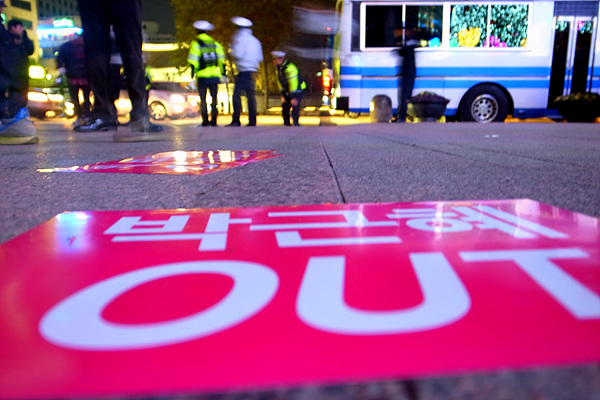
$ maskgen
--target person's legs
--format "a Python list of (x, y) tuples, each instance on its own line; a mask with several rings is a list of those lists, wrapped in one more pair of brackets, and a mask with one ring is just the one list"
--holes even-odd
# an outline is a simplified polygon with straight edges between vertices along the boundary
[(290, 120), (290, 116), (291, 102), (290, 104), (291, 99), (286, 97), (282, 103), (282, 114), (283, 122), (285, 126), (291, 126)]
[(110, 105), (111, 101), (110, 91), (111, 87), (110, 65), (109, 63), (111, 50), (110, 35), (110, 28), (111, 22), (108, 4), (110, 0), (78, 0), (83, 29), (83, 34), (85, 46), (86, 62), (88, 72), (90, 87), (94, 94), (94, 98), (93, 117), (101, 119), (108, 122), (116, 122), (116, 117)]
[(292, 117), (293, 125), (295, 126), (299, 126), (299, 120), (301, 105), (302, 97), (300, 96), (296, 98), (298, 102), (297, 105), (292, 107)]
[(206, 99), (207, 95), (207, 90), (208, 86), (199, 78), (197, 85), (199, 94), (200, 102), (200, 111), (202, 119), (202, 126), (208, 126), (210, 122), (208, 118), (207, 105)]
[(407, 114), (407, 105), (408, 101), (412, 96), (412, 92), (414, 87), (414, 83), (415, 77), (407, 76), (403, 78), (401, 93), (400, 103), (399, 107), (398, 116), (396, 122), (406, 122)]
[(217, 126), (218, 106), (217, 98), (218, 92), (218, 83), (213, 83), (208, 86), (209, 92), (210, 90), (211, 100), (211, 116), (210, 125), (212, 126)]
[(255, 85), (254, 73), (249, 72), (245, 90), (246, 94), (248, 107), (249, 125), (252, 126), (256, 125), (256, 119), (257, 121), (256, 112)]
[(79, 91), (80, 87), (79, 85), (75, 83), (70, 82), (68, 83), (69, 95), (70, 99), (74, 106), (74, 114), (77, 118), (81, 117), (83, 113), (82, 111), (82, 107), (79, 101)]
[(236, 79), (233, 93), (232, 98), (233, 108), (232, 123), (230, 124), (235, 124), (240, 125), (241, 106), (242, 80), (239, 74)]
[[(111, 19), (116, 38), (123, 63), (127, 85), (132, 106), (131, 114), (132, 129), (138, 121), (148, 124), (149, 118), (146, 90), (145, 72), (143, 67), (142, 48), (143, 37), (142, 36), (142, 4), (141, 0), (104, 0), (109, 6)], [(111, 43), (107, 41), (109, 48)]]
[(91, 112), (90, 92), (90, 86), (86, 84), (80, 86), (80, 88), (82, 92), (83, 98), (82, 111), (82, 115), (84, 118), (88, 118)]
[(19, 111), (27, 106), (28, 99), (27, 95), (29, 86), (28, 85), (28, 76), (19, 76), (19, 74), (15, 74), (11, 76), (8, 82), (8, 118), (14, 118)]

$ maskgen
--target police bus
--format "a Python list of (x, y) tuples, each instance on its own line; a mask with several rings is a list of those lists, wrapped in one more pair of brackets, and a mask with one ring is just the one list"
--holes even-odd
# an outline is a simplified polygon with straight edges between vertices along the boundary
[(401, 26), (418, 29), (426, 38), (416, 50), (417, 75), (413, 94), (429, 90), (450, 100), (445, 114), (458, 120), (483, 122), (502, 121), (510, 114), (519, 119), (557, 115), (552, 103), (557, 96), (581, 92), (600, 92), (600, 42), (597, 32), (600, 1), (428, 1), (337, 0), (338, 26), (333, 42), (332, 77), (330, 100), (333, 108), (345, 110), (350, 117), (368, 112), (372, 99), (377, 95), (387, 95), (396, 109), (400, 62), (395, 46), (397, 36), (403, 32)]

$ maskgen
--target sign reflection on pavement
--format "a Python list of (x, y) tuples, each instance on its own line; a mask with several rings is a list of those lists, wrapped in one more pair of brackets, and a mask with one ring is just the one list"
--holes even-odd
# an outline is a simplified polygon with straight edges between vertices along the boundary
[(79, 398), (209, 392), (363, 380), (417, 377), (535, 367), (598, 363), (600, 359), (600, 220), (525, 199), (519, 200), (294, 206), (282, 207), (79, 212), (65, 213), (0, 246), (0, 343), (0, 399)]
[(63, 168), (39, 169), (38, 172), (86, 172), (154, 174), (193, 175), (199, 175), (231, 168), (266, 159), (281, 156), (272, 151), (238, 151), (220, 150), (218, 151), (179, 151), (165, 152), (156, 154), (113, 161), (103, 162), (88, 165)]

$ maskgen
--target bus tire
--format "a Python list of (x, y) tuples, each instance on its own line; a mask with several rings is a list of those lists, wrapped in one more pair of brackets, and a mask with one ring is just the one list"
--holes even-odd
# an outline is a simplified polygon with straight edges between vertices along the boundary
[(491, 85), (481, 85), (470, 90), (463, 99), (460, 112), (460, 116), (462, 121), (486, 123), (493, 122), (501, 122), (505, 120), (508, 114), (509, 102), (505, 93), (498, 87)]

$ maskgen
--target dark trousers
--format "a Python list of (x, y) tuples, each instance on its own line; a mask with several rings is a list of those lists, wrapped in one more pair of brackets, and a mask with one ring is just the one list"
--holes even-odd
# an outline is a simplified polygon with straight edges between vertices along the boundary
[(232, 102), (234, 110), (232, 118), (232, 122), (236, 122), (239, 123), (242, 106), (241, 105), (241, 97), (242, 93), (245, 93), (247, 100), (248, 106), (249, 124), (254, 125), (256, 124), (256, 111), (255, 88), (254, 72), (247, 71), (243, 71), (238, 73), (235, 83)]
[(285, 126), (291, 126), (290, 119), (290, 109), (291, 113), (292, 120), (294, 125), (299, 125), (300, 108), (302, 97), (301, 95), (297, 97), (298, 103), (295, 107), (291, 105), (292, 98), (291, 96), (283, 95), (284, 101), (282, 104), (282, 113), (283, 121)]
[[(69, 82), (69, 94), (70, 98), (74, 105), (74, 112), (77, 117), (85, 117), (89, 116), (91, 110), (90, 95), (90, 89), (89, 85), (83, 85)], [(80, 89), (83, 95), (83, 103), (80, 103), (79, 99), (79, 95)]]
[(145, 87), (145, 77), (142, 58), (142, 0), (78, 0), (82, 22), (88, 72), (91, 88), (94, 93), (94, 117), (116, 121), (117, 118), (111, 95), (112, 85), (110, 61), (111, 51), (110, 26), (113, 26), (123, 63), (132, 109), (130, 114), (132, 122), (148, 119), (147, 97)]
[(28, 76), (26, 75), (11, 73), (11, 71), (4, 70), (0, 72), (0, 118), (4, 119), (13, 118), (21, 108), (26, 107), (28, 100), (27, 96), (29, 88), (28, 83)]
[(412, 93), (414, 88), (415, 76), (404, 76), (401, 82), (401, 86), (398, 91), (398, 106), (397, 121), (401, 121), (405, 122), (407, 117), (407, 106), (408, 100), (412, 97)]
[[(200, 108), (203, 124), (205, 126), (209, 125), (216, 126), (217, 124), (217, 117), (218, 113), (217, 102), (218, 80), (210, 79), (206, 79), (198, 78), (198, 88), (200, 100)], [(210, 93), (211, 99), (211, 119), (209, 120), (208, 116), (207, 103), (207, 89)], [(239, 114), (238, 119), (239, 121)]]

